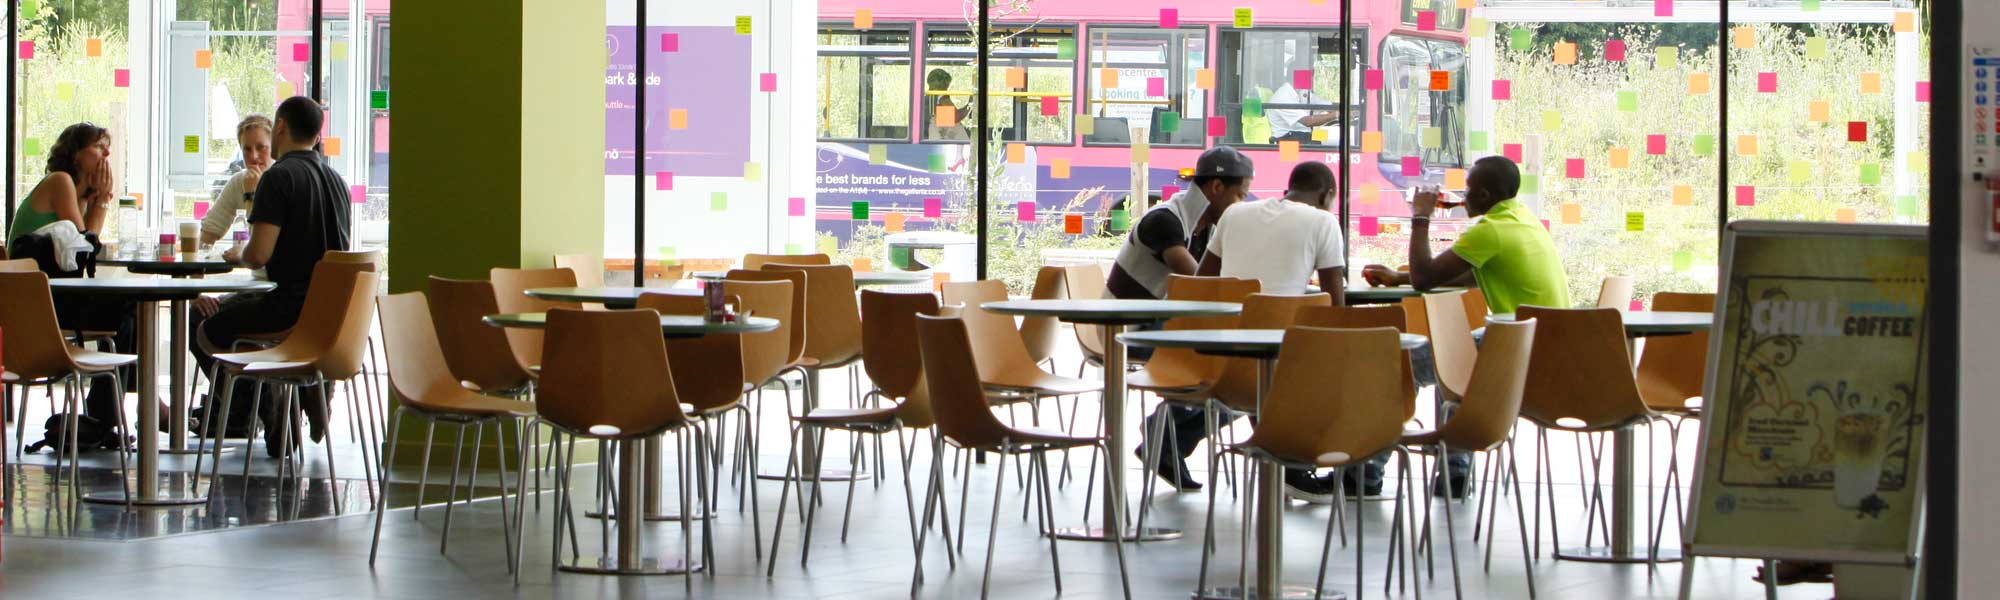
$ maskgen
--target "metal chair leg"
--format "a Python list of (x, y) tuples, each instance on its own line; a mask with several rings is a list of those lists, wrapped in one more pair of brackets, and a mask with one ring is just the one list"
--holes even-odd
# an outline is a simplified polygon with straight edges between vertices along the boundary
[[(383, 520), (384, 520), (389, 496), (388, 491), (389, 472), (393, 465), (398, 444), (389, 444), (385, 460), (378, 466), (383, 489), (375, 500), (375, 519), (371, 544), (369, 564), (372, 571), (378, 555)], [(388, 434), (391, 439), (395, 439), (401, 421), (407, 409), (400, 407), (395, 410), (388, 425)]]
[(412, 513), (413, 520), (417, 520), (424, 502), (427, 489), (428, 474), (431, 461), (432, 447), (436, 425), (436, 421), (428, 421), (426, 425), (422, 459), (420, 463), (420, 476), (417, 497)]
[[(457, 423), (458, 434), (453, 453), (453, 465), (452, 474), (448, 488), (445, 506), (445, 514), (440, 546), (440, 554), (445, 553), (447, 548), (453, 513), (453, 509), (456, 502), (461, 461), (463, 454), (463, 439), (465, 431), (465, 423)], [(478, 455), (475, 451), (475, 469)]]
[[(1008, 462), (1007, 457), (1002, 455), (995, 462), (999, 464), (996, 479), (992, 510), (992, 516), (989, 523), (988, 542), (985, 558), (985, 567), (981, 590), (981, 599), (985, 600), (989, 597), (990, 589), (990, 580), (993, 562), (993, 550), (997, 536), (999, 511), (1005, 482)], [(1009, 445), (1008, 441), (1003, 438), (1000, 446), (1005, 447)]]

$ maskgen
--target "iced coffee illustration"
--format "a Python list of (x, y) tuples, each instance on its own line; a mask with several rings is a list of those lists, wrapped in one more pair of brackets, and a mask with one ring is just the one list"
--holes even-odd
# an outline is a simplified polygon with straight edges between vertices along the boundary
[(1872, 408), (1856, 406), (1842, 411), (1835, 424), (1833, 435), (1833, 471), (1835, 503), (1842, 508), (1859, 509), (1864, 501), (1876, 491), (1881, 477), (1887, 442), (1890, 416)]

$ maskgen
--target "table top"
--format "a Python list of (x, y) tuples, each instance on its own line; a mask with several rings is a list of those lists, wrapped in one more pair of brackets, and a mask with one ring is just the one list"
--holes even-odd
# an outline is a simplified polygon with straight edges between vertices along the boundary
[[(1713, 314), (1706, 312), (1649, 311), (1624, 311), (1620, 311), (1628, 336), (1639, 337), (1689, 334), (1710, 329), (1713, 321)], [(1511, 322), (1515, 319), (1513, 313), (1500, 313), (1488, 316), (1488, 322)]]
[(189, 279), (146, 277), (102, 277), (98, 278), (70, 278), (49, 280), (54, 294), (82, 294), (127, 296), (143, 299), (190, 299), (205, 293), (260, 292), (273, 290), (277, 286), (272, 282), (241, 278)]
[(197, 258), (197, 255), (171, 254), (163, 260), (157, 257), (131, 258), (100, 258), (96, 261), (99, 266), (124, 268), (133, 273), (183, 276), (227, 273), (242, 266), (222, 260), (218, 257)]
[[(1405, 298), (1416, 297), (1429, 293), (1444, 293), (1463, 290), (1463, 287), (1442, 287), (1434, 288), (1428, 292), (1422, 291), (1410, 286), (1377, 287), (1369, 286), (1354, 286), (1346, 288), (1344, 296), (1346, 304), (1370, 304), (1395, 303)], [(1316, 286), (1309, 286), (1308, 293), (1317, 293), (1321, 290)]]
[[(779, 326), (779, 322), (772, 318), (750, 316), (731, 323), (711, 323), (698, 316), (672, 315), (661, 315), (660, 322), (663, 335), (674, 337), (696, 337), (715, 334), (743, 334), (775, 331)], [(546, 327), (546, 312), (506, 313), (485, 316), (483, 321), (490, 326), (508, 328), (542, 329)]]
[(1007, 315), (1037, 317), (1054, 317), (1067, 322), (1093, 324), (1131, 324), (1178, 317), (1231, 316), (1242, 312), (1239, 303), (1195, 301), (1130, 299), (1026, 299), (991, 302), (980, 305), (985, 310)]
[(622, 286), (624, 287), (557, 287), (528, 289), (524, 292), (527, 296), (551, 301), (597, 303), (618, 307), (633, 307), (642, 294), (653, 294), (698, 297), (702, 294), (701, 290), (688, 288), (638, 287)]
[[(928, 271), (913, 272), (907, 271), (862, 271), (853, 273), (856, 286), (875, 285), (896, 285), (926, 283), (930, 281), (932, 276)], [(704, 280), (718, 280), (726, 278), (727, 271), (703, 271), (692, 274), (694, 278)]]
[[(1277, 329), (1197, 329), (1193, 330), (1169, 330), (1134, 332), (1122, 334), (1118, 338), (1129, 346), (1163, 348), (1181, 348), (1194, 350), (1201, 353), (1233, 356), (1274, 357), (1281, 345), (1285, 330)], [(1400, 335), (1399, 346), (1405, 350), (1413, 350), (1428, 344), (1428, 337), (1405, 333)]]

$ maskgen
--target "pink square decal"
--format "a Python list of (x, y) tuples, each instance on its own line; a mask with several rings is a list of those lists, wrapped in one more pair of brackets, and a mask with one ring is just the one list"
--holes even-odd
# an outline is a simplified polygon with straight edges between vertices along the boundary
[(1040, 114), (1043, 116), (1058, 116), (1060, 113), (1059, 100), (1056, 96), (1045, 96), (1040, 98)]
[(1146, 94), (1150, 97), (1160, 97), (1166, 95), (1165, 79), (1161, 77), (1148, 77), (1146, 84)]
[(806, 212), (804, 197), (792, 197), (788, 199), (788, 216), (799, 217), (805, 216)]
[(353, 204), (364, 204), (367, 199), (367, 189), (365, 185), (354, 185), (350, 187), (350, 199)]
[(1622, 62), (1626, 61), (1627, 45), (1622, 39), (1614, 39), (1606, 41), (1604, 53), (1605, 60), (1612, 62)]
[(130, 69), (116, 69), (114, 72), (114, 87), (126, 88), (130, 86)]
[(311, 45), (308, 43), (294, 43), (292, 51), (292, 58), (293, 62), (306, 62), (310, 60), (311, 54)]
[(1422, 169), (1420, 157), (1415, 156), (1406, 156), (1401, 159), (1401, 175), (1407, 177), (1417, 177), (1422, 175)]
[(1170, 199), (1182, 191), (1182, 187), (1171, 185), (1167, 185), (1162, 187), (1162, 200)]
[(1576, 179), (1581, 179), (1586, 177), (1585, 159), (1579, 158), (1570, 158), (1565, 160), (1565, 169), (1567, 178)]
[(1160, 27), (1170, 29), (1179, 27), (1179, 17), (1178, 10), (1173, 8), (1163, 8), (1159, 10), (1159, 23)]
[(1932, 85), (1930, 81), (1919, 81), (1915, 83), (1915, 101), (1927, 103), (1931, 102), (1932, 92)]
[(942, 202), (941, 198), (932, 197), (924, 199), (923, 208), (923, 217), (932, 219), (941, 218)]
[(1435, 11), (1430, 11), (1426, 10), (1417, 12), (1417, 27), (1419, 31), (1435, 31), (1437, 24), (1437, 15)]
[(679, 48), (679, 41), (677, 33), (663, 33), (660, 38), (660, 52), (678, 52)]
[(1503, 144), (1503, 157), (1511, 161), (1518, 163), (1523, 160), (1523, 148), (1522, 144), (1516, 143), (1510, 143), (1508, 144)]
[(1207, 135), (1211, 137), (1219, 137), (1227, 135), (1227, 122), (1225, 117), (1217, 116), (1211, 116), (1207, 118)]
[(1293, 71), (1293, 87), (1297, 90), (1311, 90), (1313, 83), (1313, 71), (1309, 69), (1301, 69)]
[(1755, 186), (1742, 185), (1735, 187), (1735, 204), (1738, 206), (1755, 206), (1756, 191)]
[(1036, 219), (1036, 203), (1025, 201), (1017, 203), (1017, 221), (1026, 222), (1034, 222)]
[(1383, 72), (1378, 69), (1369, 69), (1364, 71), (1364, 88), (1367, 90), (1380, 90), (1383, 86)]
[(1497, 79), (1492, 81), (1492, 98), (1495, 100), (1511, 100), (1511, 80)]
[(656, 190), (661, 191), (669, 191), (673, 190), (674, 180), (673, 172), (660, 171), (655, 173), (656, 183)]
[(1379, 221), (1378, 217), (1372, 216), (1362, 216), (1358, 218), (1358, 232), (1361, 237), (1376, 237), (1379, 233)]
[(1759, 72), (1757, 75), (1757, 85), (1759, 93), (1776, 93), (1778, 84), (1778, 74), (1775, 72)]
[(1647, 153), (1651, 155), (1665, 155), (1667, 148), (1667, 137), (1662, 134), (1649, 134), (1647, 137)]
[(778, 84), (777, 74), (773, 73), (760, 73), (760, 84), (759, 88), (761, 92), (776, 92)]

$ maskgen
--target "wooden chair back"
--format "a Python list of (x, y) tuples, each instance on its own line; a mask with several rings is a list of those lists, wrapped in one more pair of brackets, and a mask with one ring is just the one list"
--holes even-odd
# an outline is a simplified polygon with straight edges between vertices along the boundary
[[(710, 412), (734, 406), (752, 383), (746, 372), (748, 342), (743, 335), (710, 335), (701, 337), (665, 340), (676, 393), (679, 401), (695, 408), (697, 412)], [(704, 298), (691, 296), (643, 293), (634, 306), (639, 309), (652, 309), (663, 315), (701, 316), (707, 311)], [(742, 297), (726, 296), (724, 302), (738, 306), (739, 315), (745, 305)]]
[(563, 254), (553, 256), (553, 264), (555, 268), (570, 270), (575, 278), (577, 287), (591, 288), (604, 286), (604, 262), (600, 255), (592, 254)]
[[(1692, 334), (1648, 338), (1635, 373), (1640, 392), (1647, 404), (1657, 410), (1685, 413), (1696, 409), (1699, 405), (1690, 405), (1689, 399), (1702, 397), (1709, 349), (1709, 333), (1706, 329)], [(1653, 297), (1653, 310), (1662, 311), (1714, 313), (1715, 294), (1660, 292)]]
[(1426, 307), (1435, 306), (1439, 310), (1427, 310), (1425, 316), (1429, 324), (1431, 345), (1440, 385), (1452, 394), (1462, 397), (1466, 394), (1474, 368), (1479, 358), (1480, 352), (1471, 335), (1471, 326), (1465, 319), (1465, 311), (1452, 309), (1464, 306), (1463, 291), (1431, 293), (1425, 296)]
[[(1310, 306), (1331, 306), (1331, 296), (1325, 293), (1308, 295), (1276, 295), (1257, 293), (1245, 298), (1237, 326), (1246, 329), (1289, 329), (1302, 308)], [(1233, 409), (1256, 410), (1257, 361), (1245, 358), (1229, 358), (1224, 360), (1223, 370), (1212, 389), (1214, 396)]]
[(1438, 431), (1439, 438), (1451, 448), (1467, 450), (1484, 450), (1492, 448), (1508, 439), (1519, 416), (1536, 326), (1535, 320), (1488, 324), (1481, 353), (1459, 407)]
[[(489, 279), (494, 289), (497, 308), (503, 313), (545, 312), (557, 308), (581, 308), (581, 303), (551, 301), (525, 296), (525, 290), (546, 287), (577, 287), (575, 272), (565, 268), (529, 269), (494, 268), (489, 271)], [(545, 331), (525, 328), (506, 328), (504, 332), (517, 360), (525, 369), (532, 370), (542, 363)]]
[(481, 280), (455, 280), (431, 276), (429, 280), (427, 299), (428, 311), (426, 319), (434, 323), (436, 338), (441, 344), (444, 361), (454, 379), (470, 383), (477, 389), (488, 392), (522, 389), (532, 380), (533, 374), (516, 358), (505, 330), (485, 324), (484, 316), (500, 313), (492, 283)]
[(826, 254), (769, 254), (747, 253), (742, 260), (742, 269), (749, 270), (762, 270), (766, 264), (819, 265), (832, 265), (831, 257)]
[[(1031, 359), (1038, 363), (1045, 361), (1053, 354), (1060, 325), (1055, 317), (1026, 317), (1021, 319), (1020, 332)], [(1061, 299), (1067, 297), (1067, 289), (1064, 282), (1064, 267), (1044, 266), (1039, 269), (1030, 297), (1034, 299)]]
[[(1064, 266), (1064, 282), (1071, 299), (1101, 299), (1106, 297), (1106, 276), (1102, 268), (1094, 264)], [(1103, 330), (1101, 326), (1078, 323), (1073, 325), (1073, 331), (1087, 360), (1101, 361), (1104, 352), (1103, 341)]]
[(1631, 302), (1633, 293), (1633, 281), (1630, 277), (1620, 276), (1607, 276), (1602, 281), (1596, 304), (1596, 308), (1607, 308), (1628, 309)]
[(915, 318), (932, 411), (936, 418), (936, 432), (962, 447), (986, 447), (998, 444), (1007, 437), (1008, 430), (993, 414), (980, 383), (981, 368), (977, 363), (968, 328), (962, 318), (920, 315)]
[(1621, 428), (1653, 416), (1639, 395), (1620, 311), (1612, 308), (1560, 309), (1524, 306), (1515, 314), (1518, 320), (1537, 320), (1521, 414), (1541, 426), (1576, 431), (1605, 431)]
[(426, 402), (432, 398), (445, 397), (461, 389), (459, 382), (450, 369), (429, 307), (431, 303), (424, 292), (410, 292), (401, 294), (381, 295), (376, 297), (385, 360), (388, 366), (389, 388), (398, 400), (422, 409), (433, 408)]
[(726, 272), (726, 281), (783, 281), (791, 283), (792, 296), (789, 315), (761, 315), (781, 320), (780, 328), (788, 339), (787, 365), (797, 363), (804, 355), (806, 347), (808, 314), (807, 309), (807, 289), (808, 273), (801, 271), (774, 271), (737, 269)]
[(984, 303), (1007, 300), (1007, 291), (1004, 282), (997, 280), (943, 283), (943, 297), (946, 304), (962, 306), (960, 316), (964, 321), (980, 375), (979, 381), (990, 383), (1021, 381), (1024, 375), (1040, 369), (1029, 355), (1011, 316), (994, 313), (979, 307)]
[[(1299, 309), (1294, 321), (1293, 326), (1338, 329), (1365, 329), (1386, 327), (1407, 333), (1406, 313), (1403, 307), (1392, 305), (1354, 306), (1331, 306), (1308, 306)], [(1405, 351), (1402, 355), (1400, 375), (1404, 383), (1403, 392), (1405, 416), (1407, 420), (1415, 417), (1417, 389), (1409, 353)]]
[(1249, 444), (1289, 460), (1313, 462), (1325, 467), (1342, 466), (1366, 459), (1400, 442), (1402, 431), (1400, 386), (1384, 377), (1352, 376), (1358, 373), (1392, 373), (1400, 356), (1399, 332), (1390, 328), (1352, 329), (1329, 329), (1298, 326), (1286, 330), (1269, 394)]
[(917, 319), (918, 315), (937, 316), (939, 307), (938, 297), (927, 292), (890, 292), (864, 289), (861, 293), (861, 309), (863, 316), (863, 366), (869, 378), (885, 397), (903, 400), (897, 413), (906, 427), (929, 427), (935, 420), (925, 385), (921, 349), (917, 342)]
[(625, 439), (648, 436), (686, 421), (679, 399), (665, 345), (659, 329), (659, 313), (650, 309), (588, 311), (568, 308), (548, 310), (544, 354), (547, 358), (537, 390), (537, 411), (545, 421), (570, 431), (602, 438)]
[[(26, 380), (39, 380), (59, 377), (75, 371), (69, 345), (63, 336), (59, 325), (47, 275), (37, 269), (18, 272), (0, 272), (0, 333), (4, 333), (4, 352), (0, 352), (0, 364), (6, 371)], [(33, 265), (34, 259), (20, 259)]]
[(764, 270), (803, 272), (807, 274), (806, 289), (807, 304), (806, 333), (804, 356), (815, 359), (824, 367), (844, 365), (858, 358), (861, 350), (861, 325), (852, 269), (846, 265), (808, 265), (771, 263), (764, 266)]

